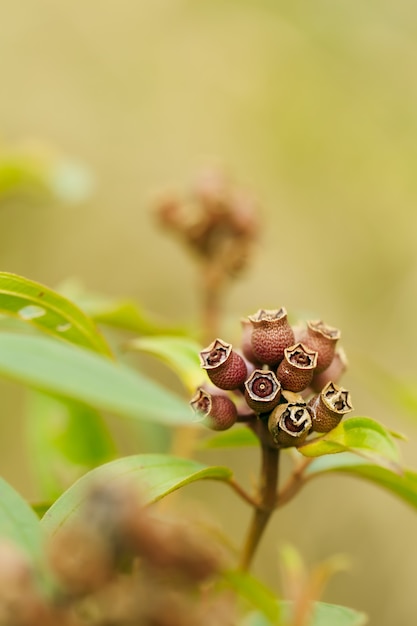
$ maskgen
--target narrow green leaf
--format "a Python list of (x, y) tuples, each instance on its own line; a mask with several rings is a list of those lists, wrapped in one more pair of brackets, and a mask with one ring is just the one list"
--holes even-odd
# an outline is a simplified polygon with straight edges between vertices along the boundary
[(197, 342), (185, 337), (163, 336), (157, 336), (153, 337), (145, 337), (133, 339), (126, 344), (128, 349), (148, 353), (160, 359), (177, 374), (182, 382), (190, 393), (194, 392), (199, 386), (207, 380), (205, 371), (201, 367), (199, 356), (201, 347)]
[(0, 478), (0, 538), (9, 540), (18, 546), (23, 550), (35, 561), (40, 562), (41, 560), (43, 537), (43, 532), (40, 526), (38, 518), (33, 510), (13, 487), (7, 483), (4, 479)]
[(86, 403), (90, 406), (108, 411), (122, 416), (170, 424), (191, 423), (191, 412), (187, 403), (177, 396), (135, 371), (92, 352), (42, 336), (24, 336), (0, 332), (0, 374), (38, 389)]
[(32, 392), (29, 396), (26, 414), (26, 428), (30, 460), (35, 478), (39, 484), (42, 497), (48, 500), (54, 500), (71, 484), (83, 474), (93, 468), (114, 458), (115, 448), (102, 416), (94, 409), (84, 404), (70, 400), (64, 400), (37, 392)]
[[(330, 604), (322, 602), (316, 602), (314, 608), (312, 618), (308, 626), (364, 626), (368, 621), (366, 615), (349, 608), (337, 605)], [(291, 612), (291, 603), (287, 602), (282, 602), (281, 605), (285, 617), (284, 624), (290, 618)]]
[(0, 313), (14, 316), (55, 337), (110, 356), (110, 350), (104, 339), (95, 326), (94, 322), (73, 303), (57, 293), (43, 285), (19, 276), (5, 272), (0, 272)]
[(381, 424), (369, 418), (363, 417), (357, 417), (343, 421), (334, 429), (322, 437), (313, 440), (298, 449), (306, 457), (316, 457), (324, 455), (350, 451), (376, 464), (401, 474), (401, 467), (399, 453), (391, 435)]
[(187, 459), (158, 454), (144, 454), (122, 458), (102, 466), (93, 470), (81, 478), (56, 501), (45, 515), (42, 521), (43, 526), (49, 534), (55, 534), (66, 523), (77, 516), (91, 486), (101, 481), (107, 484), (117, 485), (118, 481), (124, 481), (129, 480), (136, 483), (143, 502), (147, 504), (157, 501), (181, 487), (199, 480), (208, 479), (219, 480), (227, 482), (231, 479), (232, 473), (229, 468), (217, 466), (209, 466)]
[(259, 445), (259, 440), (250, 428), (243, 426), (235, 426), (234, 428), (226, 431), (217, 433), (204, 439), (199, 446), (200, 449), (215, 449), (219, 448), (242, 447), (255, 446)]
[(312, 477), (325, 473), (333, 472), (337, 472), (365, 479), (383, 488), (402, 499), (406, 503), (417, 509), (417, 472), (410, 470), (406, 470), (400, 475), (386, 468), (367, 463), (350, 453), (342, 453), (338, 455), (326, 456), (315, 459), (309, 466), (306, 472), (307, 476)]
[(95, 322), (115, 328), (134, 332), (145, 336), (160, 335), (189, 335), (186, 329), (170, 325), (165, 321), (160, 319), (154, 314), (143, 311), (137, 303), (128, 299), (116, 299), (87, 291), (77, 279), (70, 279), (59, 285), (59, 291), (72, 301), (76, 302), (78, 306), (90, 316)]
[(277, 598), (275, 594), (255, 577), (248, 573), (237, 571), (229, 571), (224, 574), (225, 581), (236, 593), (247, 601), (252, 607), (257, 609), (273, 624), (279, 623), (280, 617), (280, 606)]

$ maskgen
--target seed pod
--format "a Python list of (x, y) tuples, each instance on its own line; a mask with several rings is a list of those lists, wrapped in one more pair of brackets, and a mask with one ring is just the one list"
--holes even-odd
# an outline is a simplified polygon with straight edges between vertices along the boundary
[(294, 334), (291, 327), (288, 322), (286, 309), (283, 307), (278, 310), (266, 310), (260, 309), (255, 315), (249, 316), (249, 320), (252, 324), (253, 328), (251, 341), (253, 354), (259, 362), (265, 363), (271, 367), (277, 365), (284, 358), (284, 349), (294, 344)]
[(280, 383), (272, 371), (259, 370), (255, 370), (245, 383), (245, 398), (248, 406), (258, 413), (265, 413), (272, 410), (278, 404), (281, 393), (281, 387)]
[(277, 372), (278, 379), (284, 389), (295, 392), (299, 392), (308, 387), (312, 380), (315, 368), (317, 364), (317, 352), (309, 349), (301, 343), (296, 344), (284, 350), (284, 357), (279, 366)]
[(308, 404), (312, 411), (313, 417), (313, 430), (317, 432), (324, 433), (328, 432), (337, 426), (345, 414), (349, 412), (353, 409), (349, 391), (343, 388), (338, 386), (332, 382), (329, 382), (322, 391), (322, 392), (310, 400)]
[(237, 408), (229, 397), (222, 395), (214, 395), (207, 392), (200, 388), (191, 401), (190, 404), (195, 412), (199, 417), (204, 425), (213, 430), (226, 430), (232, 426), (237, 421)]
[(337, 342), (340, 338), (341, 334), (339, 330), (326, 324), (320, 320), (307, 322), (307, 328), (301, 340), (305, 346), (318, 352), (317, 364), (316, 369), (316, 373), (320, 373), (329, 367), (333, 359)]
[(262, 365), (256, 358), (253, 353), (252, 346), (252, 336), (253, 326), (251, 322), (248, 318), (242, 318), (241, 320), (242, 332), (241, 349), (244, 356), (248, 361), (258, 366)]
[(347, 370), (348, 363), (346, 355), (342, 347), (339, 347), (336, 351), (330, 366), (322, 372), (314, 373), (311, 385), (314, 392), (319, 393), (328, 383), (332, 381), (336, 383), (338, 382), (343, 374)]
[(276, 444), (285, 447), (299, 446), (303, 444), (312, 427), (311, 409), (303, 402), (290, 403), (278, 405), (271, 414), (268, 421), (268, 428)]
[(201, 366), (205, 369), (212, 383), (221, 389), (228, 390), (236, 389), (242, 385), (247, 377), (247, 367), (243, 359), (239, 354), (232, 350), (232, 345), (221, 340), (221, 339), (217, 339), (200, 353)]

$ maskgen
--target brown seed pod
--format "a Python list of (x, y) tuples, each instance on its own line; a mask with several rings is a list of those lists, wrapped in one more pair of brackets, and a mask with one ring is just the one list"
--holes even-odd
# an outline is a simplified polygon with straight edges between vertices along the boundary
[(348, 363), (346, 355), (342, 347), (338, 347), (331, 363), (329, 367), (322, 372), (314, 373), (311, 387), (315, 393), (319, 393), (331, 381), (337, 383), (348, 367)]
[(242, 332), (241, 349), (244, 356), (248, 361), (256, 365), (256, 366), (260, 366), (261, 364), (256, 358), (253, 353), (252, 346), (252, 336), (253, 326), (251, 322), (248, 318), (242, 318), (241, 320)]
[(277, 377), (284, 389), (295, 392), (299, 392), (308, 387), (312, 380), (317, 363), (317, 352), (309, 349), (300, 342), (284, 350), (284, 357), (279, 366), (277, 372)]
[(245, 398), (248, 406), (258, 413), (265, 413), (272, 410), (279, 402), (281, 394), (281, 387), (280, 383), (275, 375), (272, 371), (260, 370), (254, 370), (245, 383)]
[(303, 344), (309, 348), (318, 352), (317, 364), (315, 372), (317, 373), (324, 371), (331, 363), (335, 353), (336, 343), (340, 338), (341, 334), (339, 330), (326, 324), (320, 320), (307, 321), (307, 328), (301, 340)]
[(265, 310), (261, 309), (255, 314), (248, 317), (253, 327), (251, 341), (253, 354), (260, 363), (265, 363), (271, 367), (277, 365), (284, 358), (284, 349), (294, 344), (294, 334), (291, 327), (288, 322), (286, 309), (283, 306), (281, 309), (273, 310)]
[(207, 348), (200, 352), (201, 365), (206, 371), (212, 383), (221, 389), (228, 390), (236, 389), (242, 385), (247, 377), (247, 367), (242, 357), (232, 349), (232, 345), (219, 339), (215, 339)]
[(286, 404), (278, 405), (271, 414), (268, 421), (268, 428), (276, 444), (285, 447), (299, 446), (303, 444), (312, 427), (311, 409), (303, 402), (295, 402)]
[(225, 430), (233, 426), (237, 419), (237, 409), (231, 399), (223, 395), (214, 395), (200, 388), (190, 403), (193, 409), (200, 419), (202, 423), (211, 429), (220, 431)]
[(349, 391), (343, 388), (338, 386), (332, 382), (329, 382), (322, 391), (322, 392), (310, 400), (308, 404), (312, 411), (313, 419), (313, 430), (317, 432), (324, 433), (328, 432), (337, 426), (345, 414), (353, 410)]

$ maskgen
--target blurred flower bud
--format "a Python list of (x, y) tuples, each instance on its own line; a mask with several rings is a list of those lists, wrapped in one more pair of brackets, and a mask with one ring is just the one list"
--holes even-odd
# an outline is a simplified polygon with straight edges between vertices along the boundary
[(338, 347), (331, 363), (329, 367), (322, 372), (314, 373), (311, 387), (315, 393), (319, 393), (331, 381), (337, 383), (348, 367), (348, 363), (346, 355), (342, 347)]

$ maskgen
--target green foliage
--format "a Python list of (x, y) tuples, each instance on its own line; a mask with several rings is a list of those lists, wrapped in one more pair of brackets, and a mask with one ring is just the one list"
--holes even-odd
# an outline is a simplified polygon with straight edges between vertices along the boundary
[(136, 419), (149, 420), (172, 425), (190, 422), (190, 410), (187, 403), (136, 371), (90, 351), (42, 336), (25, 336), (8, 333), (0, 333), (0, 374), (28, 385), (33, 388), (63, 396), (118, 415)]
[(306, 473), (308, 477), (315, 477), (330, 472), (338, 472), (359, 478), (368, 480), (397, 496), (414, 508), (417, 508), (417, 473), (410, 470), (405, 470), (400, 474), (392, 471), (384, 467), (365, 462), (350, 453), (341, 453), (343, 454), (325, 456), (315, 459), (308, 468)]
[(157, 501), (181, 487), (199, 480), (210, 479), (228, 482), (232, 476), (231, 470), (226, 467), (210, 467), (191, 460), (172, 457), (168, 455), (148, 454), (150, 455), (138, 455), (122, 458), (95, 469), (84, 476), (69, 489), (55, 502), (42, 519), (42, 524), (49, 534), (54, 534), (70, 519), (76, 516), (89, 488), (98, 482), (112, 483), (122, 482), (129, 479), (135, 482), (144, 503), (151, 503)]
[(39, 524), (37, 516), (27, 503), (4, 479), (0, 478), (0, 538), (10, 540), (22, 549), (33, 561), (40, 562), (42, 558), (43, 532)]
[(15, 316), (31, 324), (37, 329), (72, 343), (95, 351), (108, 356), (111, 354), (108, 346), (92, 320), (70, 301), (43, 285), (16, 275), (0, 271), (0, 311), (5, 314)]
[(306, 444), (298, 449), (302, 454), (308, 457), (313, 457), (349, 451), (365, 458), (376, 464), (401, 473), (401, 468), (399, 452), (389, 432), (379, 423), (369, 418), (363, 417), (357, 417), (343, 421), (335, 428), (325, 435)]
[(29, 459), (43, 499), (51, 502), (60, 495), (62, 491), (87, 471), (114, 458), (116, 450), (111, 436), (101, 414), (96, 410), (82, 403), (70, 400), (65, 401), (39, 392), (29, 394), (26, 416), (26, 428), (29, 451)]

